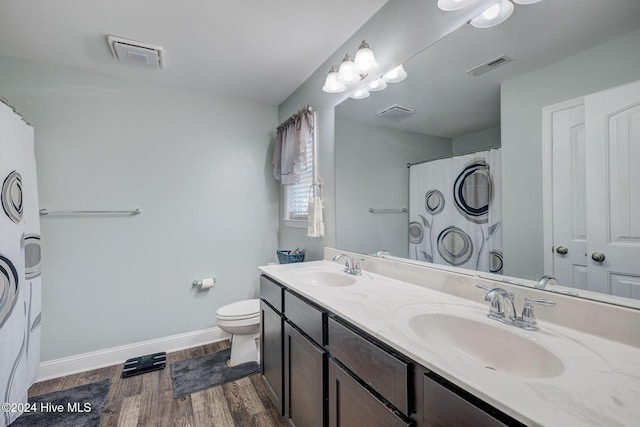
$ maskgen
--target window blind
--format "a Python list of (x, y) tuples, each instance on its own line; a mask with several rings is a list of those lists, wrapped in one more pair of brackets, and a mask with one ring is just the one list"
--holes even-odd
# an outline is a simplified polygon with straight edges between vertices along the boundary
[(308, 205), (309, 193), (313, 180), (313, 148), (312, 137), (307, 140), (306, 157), (306, 170), (301, 173), (299, 182), (287, 185), (286, 199), (287, 211), (287, 219), (296, 220), (308, 220)]

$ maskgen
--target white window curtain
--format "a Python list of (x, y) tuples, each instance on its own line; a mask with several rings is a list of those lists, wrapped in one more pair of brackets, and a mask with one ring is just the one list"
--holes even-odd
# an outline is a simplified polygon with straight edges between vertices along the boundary
[[(307, 219), (308, 223), (307, 237), (324, 237), (323, 205), (322, 188), (317, 166), (316, 122), (317, 116), (315, 111), (311, 106), (306, 106), (277, 127), (276, 142), (273, 159), (273, 169), (274, 177), (287, 187), (287, 199), (288, 219)], [(313, 173), (304, 173), (309, 170)]]
[[(36, 379), (40, 354), (41, 285), (40, 276), (40, 231), (33, 129), (0, 97), (0, 182), (1, 186), (0, 235), (0, 398), (1, 402), (18, 403), (27, 402), (27, 390)], [(0, 414), (0, 427), (6, 427), (22, 413), (6, 411)]]
[(409, 255), (412, 259), (501, 274), (503, 270), (502, 239), (502, 205), (500, 149), (492, 149), (484, 151), (412, 165), (410, 169), (410, 194)]

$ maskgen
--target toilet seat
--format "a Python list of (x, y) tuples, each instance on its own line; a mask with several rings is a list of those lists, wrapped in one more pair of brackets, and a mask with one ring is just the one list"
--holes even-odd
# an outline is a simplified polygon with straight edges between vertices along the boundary
[(260, 299), (251, 299), (249, 300), (245, 300), (229, 304), (219, 308), (216, 312), (217, 318), (221, 320), (246, 320), (260, 317)]

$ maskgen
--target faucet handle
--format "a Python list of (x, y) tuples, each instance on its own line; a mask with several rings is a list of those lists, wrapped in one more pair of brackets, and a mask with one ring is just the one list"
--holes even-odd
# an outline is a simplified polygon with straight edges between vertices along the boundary
[(366, 261), (362, 258), (354, 258), (353, 263), (353, 274), (357, 275), (361, 275), (362, 274), (361, 263)]
[(550, 300), (546, 299), (541, 299), (525, 296), (525, 303), (534, 303), (545, 306), (553, 307), (556, 305), (555, 301)]
[(525, 295), (525, 302), (522, 313), (522, 328), (533, 331), (538, 330), (537, 321), (534, 312), (532, 302), (540, 305), (552, 307), (556, 305), (555, 301), (544, 299), (532, 298)]

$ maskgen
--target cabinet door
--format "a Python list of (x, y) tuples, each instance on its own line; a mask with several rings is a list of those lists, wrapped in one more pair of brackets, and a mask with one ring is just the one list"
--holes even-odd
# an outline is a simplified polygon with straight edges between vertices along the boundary
[(325, 408), (326, 384), (325, 380), (326, 352), (314, 344), (288, 323), (285, 321), (285, 418), (289, 426), (302, 427), (325, 426)]
[(283, 337), (283, 319), (276, 311), (263, 301), (261, 301), (261, 369), (262, 379), (266, 387), (275, 406), (282, 416), (284, 410), (283, 393), (283, 346), (284, 342)]
[(403, 419), (401, 415), (378, 400), (373, 394), (354, 379), (332, 359), (329, 363), (329, 372), (328, 376), (329, 386), (329, 427), (340, 427), (363, 426), (370, 427), (404, 427), (414, 425), (411, 420)]

